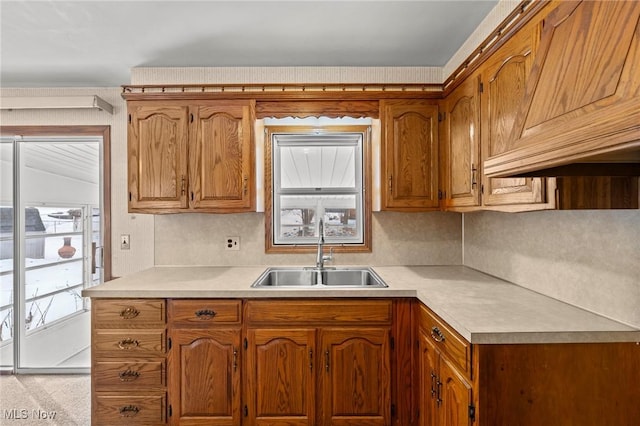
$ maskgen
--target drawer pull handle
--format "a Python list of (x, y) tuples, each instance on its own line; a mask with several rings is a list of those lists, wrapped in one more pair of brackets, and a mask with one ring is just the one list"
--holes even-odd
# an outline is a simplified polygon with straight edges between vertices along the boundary
[(136, 307), (130, 306), (123, 309), (120, 313), (120, 317), (124, 319), (132, 319), (137, 317), (140, 313), (140, 311), (135, 308)]
[(139, 378), (140, 374), (138, 371), (134, 371), (130, 369), (126, 369), (128, 370), (122, 371), (119, 373), (119, 377), (122, 382), (130, 382), (135, 380)]
[(439, 328), (434, 326), (431, 330), (431, 337), (437, 342), (441, 342), (445, 341), (445, 337), (443, 333), (439, 330)]
[(120, 416), (125, 417), (132, 417), (136, 416), (139, 412), (140, 408), (134, 405), (127, 405), (129, 406), (124, 406), (119, 409)]
[(140, 343), (139, 342), (139, 341), (134, 339), (128, 338), (124, 339), (123, 339), (118, 342), (118, 347), (123, 350), (127, 350), (138, 347)]
[(213, 319), (216, 315), (216, 312), (210, 309), (201, 309), (195, 312), (196, 317), (197, 317), (202, 320), (209, 320)]

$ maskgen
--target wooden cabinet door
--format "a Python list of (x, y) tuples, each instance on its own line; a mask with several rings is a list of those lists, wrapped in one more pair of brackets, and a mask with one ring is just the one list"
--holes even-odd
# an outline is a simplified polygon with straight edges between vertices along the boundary
[(239, 328), (229, 329), (202, 329), (178, 329), (171, 333), (172, 345), (168, 358), (169, 380), (169, 398), (171, 410), (170, 422), (174, 425), (212, 425), (233, 426), (241, 423), (241, 400), (240, 385), (241, 370), (240, 349), (241, 333)]
[(382, 185), (382, 208), (386, 210), (413, 211), (433, 210), (439, 208), (438, 189), (438, 108), (436, 104), (418, 100), (406, 100), (404, 101), (381, 101), (383, 125), (382, 174), (384, 181)]
[(182, 209), (188, 207), (186, 189), (188, 184), (187, 167), (188, 109), (183, 106), (178, 106), (138, 103), (129, 105), (128, 144), (128, 167), (129, 211), (143, 211), (147, 209)]
[(419, 333), (419, 350), (418, 359), (419, 381), (418, 379), (419, 388), (418, 392), (419, 422), (419, 426), (438, 426), (438, 407), (437, 392), (439, 367), (438, 363), (439, 359), (439, 352), (429, 340), (431, 338), (421, 331)]
[(254, 204), (253, 177), (252, 168), (253, 164), (252, 127), (253, 110), (248, 102), (229, 102), (203, 105), (190, 108), (193, 119), (191, 126), (190, 164), (191, 168), (190, 190), (190, 203), (192, 208), (226, 212), (251, 211)]
[(552, 10), (544, 16), (544, 26), (523, 99), (516, 111), (513, 131), (507, 142), (507, 149), (501, 154), (496, 155), (485, 162), (486, 172), (491, 176), (514, 174), (558, 166), (596, 156), (640, 148), (640, 128), (637, 123), (640, 109), (640, 80), (637, 76), (640, 65), (640, 1), (582, 1), (570, 2), (560, 1), (552, 3)]
[(480, 202), (479, 180), (480, 176), (480, 118), (479, 83), (477, 77), (471, 75), (467, 80), (449, 94), (444, 104), (444, 134), (442, 139), (445, 143), (447, 152), (445, 169), (446, 179), (446, 207), (461, 207), (478, 206)]
[(441, 357), (439, 364), (440, 375), (438, 385), (440, 420), (438, 425), (445, 426), (471, 426), (472, 422), (472, 417), (469, 412), (472, 401), (472, 391), (471, 386), (445, 357)]
[(247, 329), (248, 342), (245, 399), (246, 404), (244, 424), (264, 426), (278, 424), (293, 426), (303, 425), (310, 426), (315, 425), (316, 417), (315, 405), (316, 401), (316, 371), (319, 365), (315, 349), (316, 329)]
[(329, 328), (320, 330), (321, 366), (320, 376), (321, 402), (321, 425), (346, 426), (358, 425), (383, 426), (391, 424), (390, 375), (390, 329), (385, 327), (368, 328)]
[[(482, 155), (484, 159), (501, 154), (509, 149), (508, 141), (514, 124), (515, 113), (524, 99), (526, 82), (530, 74), (533, 61), (533, 52), (537, 44), (537, 32), (526, 27), (501, 47), (482, 68), (482, 83), (481, 106), (483, 112), (482, 123)], [(482, 185), (482, 203), (486, 206), (544, 203), (547, 197), (544, 178), (487, 178), (483, 172)]]

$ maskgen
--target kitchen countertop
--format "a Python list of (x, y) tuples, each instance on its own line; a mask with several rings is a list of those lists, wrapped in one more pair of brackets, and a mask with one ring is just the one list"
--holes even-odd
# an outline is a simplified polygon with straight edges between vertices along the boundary
[(96, 298), (240, 298), (350, 297), (415, 297), (426, 305), (472, 344), (618, 342), (640, 342), (640, 330), (590, 312), (463, 266), (395, 266), (373, 267), (374, 271), (388, 284), (389, 288), (253, 288), (249, 287), (267, 267), (155, 267), (84, 290), (82, 296)]

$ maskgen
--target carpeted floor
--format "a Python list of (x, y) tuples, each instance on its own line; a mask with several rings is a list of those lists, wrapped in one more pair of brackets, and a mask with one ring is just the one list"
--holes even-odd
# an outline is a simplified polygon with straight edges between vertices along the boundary
[(0, 425), (37, 425), (86, 426), (90, 425), (90, 375), (0, 375)]

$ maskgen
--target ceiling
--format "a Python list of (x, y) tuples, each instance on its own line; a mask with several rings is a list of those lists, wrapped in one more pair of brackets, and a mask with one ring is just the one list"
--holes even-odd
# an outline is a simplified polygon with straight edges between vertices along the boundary
[(62, 1), (0, 0), (0, 87), (114, 87), (130, 83), (130, 69), (136, 67), (361, 66), (396, 66), (443, 67), (496, 4), (498, 0), (448, 0), (342, 1), (299, 0), (279, 1), (165, 1)]

